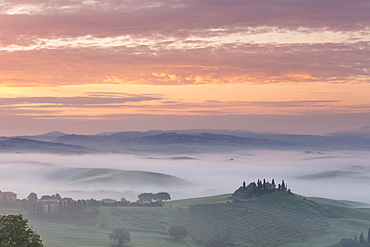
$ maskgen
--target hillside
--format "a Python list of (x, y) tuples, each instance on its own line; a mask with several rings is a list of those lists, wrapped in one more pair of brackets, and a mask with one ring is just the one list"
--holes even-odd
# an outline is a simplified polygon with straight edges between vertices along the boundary
[[(331, 200), (323, 198), (306, 198), (302, 196), (285, 192), (276, 192), (242, 203), (232, 203), (229, 198), (230, 194), (203, 198), (196, 198), (167, 202), (165, 207), (101, 207), (97, 218), (81, 222), (71, 219), (61, 220), (33, 215), (23, 211), (43, 240), (47, 247), (68, 246), (82, 247), (87, 245), (95, 247), (108, 247), (113, 244), (108, 239), (108, 235), (111, 230), (118, 227), (125, 227), (130, 230), (132, 241), (128, 244), (132, 247), (169, 247), (184, 246), (201, 247), (216, 236), (221, 237), (229, 236), (237, 247), (247, 246), (252, 247), (256, 246), (263, 247), (277, 246), (300, 247), (326, 247), (337, 242), (342, 238), (352, 238), (354, 231), (358, 233), (367, 231), (370, 223), (370, 209), (354, 209), (352, 206), (365, 206), (364, 204), (352, 202)], [(173, 225), (183, 225), (189, 230), (189, 236), (183, 241), (176, 242), (168, 236), (168, 229)], [(0, 214), (19, 213), (14, 209), (8, 209), (0, 208)]]
[(113, 169), (93, 168), (65, 168), (55, 171), (57, 172), (49, 173), (48, 177), (52, 179), (59, 180), (77, 185), (85, 185), (92, 184), (96, 185), (115, 186), (129, 185), (142, 186), (156, 186), (160, 187), (169, 186), (178, 186), (191, 185), (191, 183), (185, 180), (178, 177), (172, 176), (167, 174), (151, 172), (141, 171), (130, 171)]
[(233, 203), (227, 198), (231, 195), (225, 195), (203, 198), (198, 198), (168, 202), (166, 208), (147, 209), (119, 208), (102, 208), (100, 220), (110, 227), (114, 227), (121, 224), (130, 229), (162, 233), (166, 232), (171, 225), (176, 224), (183, 225), (188, 229), (192, 239), (200, 243), (205, 243), (218, 234), (223, 235), (230, 235), (239, 246), (288, 246), (327, 246), (338, 241), (344, 237), (352, 237), (352, 232), (358, 232), (365, 231), (369, 227), (370, 215), (369, 211), (345, 207), (341, 205), (365, 205), (354, 203), (331, 200), (327, 205), (324, 199), (307, 198), (286, 192), (278, 192), (254, 199), (246, 203)]
[(71, 190), (77, 193), (83, 194), (83, 192), (99, 190), (117, 190), (121, 192), (123, 187), (127, 190), (135, 188), (139, 190), (145, 188), (150, 188), (160, 190), (167, 188), (177, 189), (195, 185), (189, 181), (176, 176), (164, 173), (135, 170), (129, 170), (109, 168), (95, 168), (73, 167), (63, 166), (45, 162), (27, 161), (14, 161), (12, 162), (0, 162), (2, 171), (6, 171), (6, 175), (0, 174), (1, 185), (8, 184), (21, 184), (25, 181), (34, 181), (33, 184), (24, 189), (28, 193), (31, 188), (43, 187), (44, 188), (53, 188), (59, 192), (66, 190)]

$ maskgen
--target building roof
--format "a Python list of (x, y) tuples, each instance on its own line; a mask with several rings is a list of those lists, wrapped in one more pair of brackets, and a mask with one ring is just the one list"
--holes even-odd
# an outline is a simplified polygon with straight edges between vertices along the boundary
[(9, 192), (1, 192), (0, 190), (0, 194), (7, 195), (18, 195), (16, 193), (8, 191)]

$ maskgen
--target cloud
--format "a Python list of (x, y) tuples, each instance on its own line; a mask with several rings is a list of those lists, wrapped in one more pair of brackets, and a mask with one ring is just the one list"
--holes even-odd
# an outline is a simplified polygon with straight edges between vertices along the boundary
[(145, 0), (127, 1), (108, 0), (94, 1), (36, 1), (32, 4), (28, 1), (8, 1), (4, 1), (0, 12), (4, 15), (1, 22), (5, 27), (9, 27), (13, 30), (26, 29), (30, 33), (36, 34), (41, 37), (49, 36), (46, 30), (54, 30), (52, 35), (63, 36), (75, 35), (114, 36), (118, 34), (145, 35), (156, 33), (165, 35), (184, 36), (204, 30), (224, 29), (231, 30), (238, 28), (242, 29), (253, 27), (275, 27), (287, 29), (295, 29), (303, 27), (312, 28), (325, 28), (337, 31), (361, 30), (369, 25), (369, 3), (365, 0), (357, 0), (349, 2), (344, 0), (306, 1), (302, 0), (283, 0), (279, 1), (265, 0), (261, 1), (245, 0), (228, 1), (224, 0), (185, 0), (171, 1), (155, 0), (149, 2)]
[(370, 80), (370, 64), (368, 59), (370, 51), (370, 4), (365, 0), (346, 1), (342, 0), (307, 1), (303, 0), (260, 1), (246, 0), (180, 0), (174, 1), (154, 0), (149, 2), (145, 0), (88, 0), (34, 1), (18, 0), (14, 1), (6, 0), (0, 5), (0, 86), (34, 86), (90, 84), (98, 83), (117, 84), (172, 85), (250, 83), (256, 84), (289, 82), (294, 83), (317, 83), (321, 82), (338, 83), (358, 82), (367, 84)]
[(55, 108), (62, 107), (79, 107), (77, 108), (94, 107), (98, 108), (101, 107), (109, 107), (121, 106), (127, 103), (136, 103), (141, 102), (161, 100), (163, 97), (152, 95), (143, 95), (127, 94), (119, 93), (99, 92), (97, 93), (90, 93), (90, 96), (70, 97), (26, 97), (4, 98), (0, 98), (0, 106), (9, 107), (36, 107), (40, 108), (47, 107), (51, 107)]
[[(336, 107), (339, 112), (344, 110), (340, 107), (338, 109), (339, 100), (312, 100), (290, 101), (232, 101), (206, 100), (198, 102), (189, 100), (172, 100), (163, 96), (155, 95), (144, 95), (124, 94), (105, 92), (95, 92), (83, 97), (30, 97), (0, 98), (0, 109), (3, 114), (8, 114), (29, 115), (38, 118), (105, 118), (114, 114), (131, 113), (160, 115), (165, 114), (173, 115), (182, 114), (190, 115), (195, 114), (205, 115), (244, 114), (254, 112), (261, 114), (264, 112), (269, 112), (274, 108), (283, 113), (291, 113), (295, 112), (301, 114), (323, 111)], [(107, 114), (108, 110), (112, 114)]]
[(250, 83), (254, 84), (275, 83), (308, 83), (324, 82), (335, 83), (368, 83), (370, 79), (370, 63), (368, 59), (370, 55), (370, 42), (358, 42), (351, 44), (337, 44), (333, 43), (317, 44), (289, 44), (285, 45), (263, 44), (225, 44), (218, 47), (210, 47), (195, 49), (187, 49), (165, 48), (155, 51), (148, 46), (128, 47), (118, 47), (106, 49), (90, 48), (22, 51), (12, 52), (0, 52), (0, 66), (3, 72), (0, 78), (0, 84), (10, 86), (32, 85), (37, 86), (56, 85), (90, 84), (96, 83), (117, 84), (172, 85)]

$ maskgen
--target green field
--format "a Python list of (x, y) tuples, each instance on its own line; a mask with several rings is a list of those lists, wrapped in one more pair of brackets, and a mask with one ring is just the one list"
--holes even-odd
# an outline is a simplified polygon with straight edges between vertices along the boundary
[[(7, 209), (0, 209), (0, 214), (13, 214), (22, 213), (41, 237), (45, 246), (51, 247), (64, 246), (93, 246), (108, 247), (114, 244), (108, 236), (112, 229), (119, 227), (126, 227), (131, 233), (130, 247), (169, 247), (183, 246), (204, 247), (200, 243), (205, 242), (217, 234), (228, 234), (238, 246), (254, 247), (258, 246), (317, 247), (324, 247), (337, 242), (342, 238), (352, 238), (356, 232), (358, 236), (362, 232), (367, 236), (367, 231), (370, 226), (370, 210), (350, 208), (349, 206), (358, 206), (363, 204), (317, 198), (309, 198), (285, 192), (279, 192), (254, 199), (248, 202), (238, 203), (232, 203), (228, 195), (224, 195), (167, 202), (165, 207), (103, 207), (99, 209), (99, 216), (89, 221), (64, 220), (32, 215), (27, 212)], [(174, 241), (168, 235), (168, 229), (173, 225), (181, 225), (189, 229), (189, 236), (183, 241)]]

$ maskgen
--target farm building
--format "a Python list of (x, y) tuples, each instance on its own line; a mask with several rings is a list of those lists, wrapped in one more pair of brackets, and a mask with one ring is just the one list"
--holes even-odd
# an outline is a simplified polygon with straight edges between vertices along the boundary
[(17, 194), (12, 192), (1, 192), (0, 190), (0, 200), (16, 200), (17, 198)]

